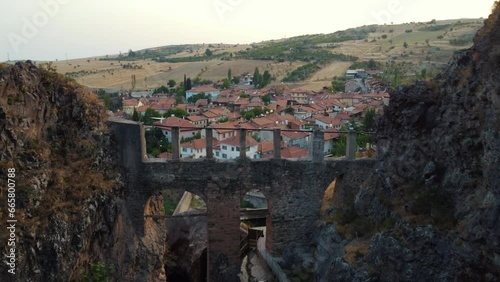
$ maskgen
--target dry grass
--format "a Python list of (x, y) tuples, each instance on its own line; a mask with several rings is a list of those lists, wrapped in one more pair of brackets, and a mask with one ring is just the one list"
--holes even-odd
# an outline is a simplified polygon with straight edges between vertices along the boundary
[(150, 60), (132, 62), (143, 68), (139, 69), (125, 69), (119, 64), (125, 64), (131, 62), (119, 61), (105, 61), (80, 59), (61, 62), (55, 62), (54, 65), (59, 73), (64, 74), (68, 72), (86, 71), (96, 72), (75, 77), (77, 82), (88, 87), (95, 88), (100, 88), (131, 89), (132, 85), (132, 75), (136, 76), (136, 89), (152, 89), (166, 84), (169, 79), (173, 79), (177, 82), (182, 82), (184, 75), (193, 79), (199, 75), (201, 78), (216, 81), (226, 78), (228, 70), (230, 67), (233, 75), (240, 75), (246, 72), (251, 73), (258, 67), (262, 72), (267, 69), (280, 80), (289, 72), (303, 64), (299, 62), (287, 63), (279, 63), (270, 61), (248, 60), (233, 60), (229, 61), (215, 60), (185, 63), (160, 63)]
[[(87, 74), (75, 78), (78, 83), (93, 88), (110, 88), (127, 90), (132, 88), (132, 74), (136, 77), (136, 89), (150, 89), (165, 85), (170, 78), (178, 82), (182, 81), (184, 76), (194, 78), (199, 76), (203, 79), (217, 81), (227, 76), (227, 71), (230, 67), (234, 76), (246, 72), (253, 73), (255, 66), (262, 70), (269, 69), (279, 82), (289, 72), (303, 64), (299, 62), (285, 62), (281, 63), (269, 61), (247, 60), (235, 60), (229, 61), (215, 60), (186, 63), (159, 63), (151, 60), (125, 61), (101, 61), (97, 57), (93, 58), (54, 62), (58, 72), (64, 74), (68, 72), (91, 71), (96, 73)], [(389, 60), (406, 61), (421, 64), (430, 55), (430, 62), (446, 63), (453, 52), (464, 47), (450, 45), (448, 40), (473, 32), (483, 24), (477, 20), (462, 20), (465, 25), (459, 25), (452, 31), (448, 30), (430, 31), (417, 31), (430, 25), (426, 23), (413, 23), (378, 27), (376, 32), (369, 34), (368, 40), (355, 40), (340, 43), (330, 52), (356, 56), (363, 60), (373, 59), (382, 62)], [(351, 63), (347, 62), (333, 62), (316, 73), (308, 80), (299, 85), (308, 90), (318, 90), (325, 86), (329, 86), (333, 76), (339, 76), (343, 75)], [(233, 53), (252, 47), (249, 44), (207, 44), (191, 45), (193, 52), (186, 50), (168, 57), (184, 57), (204, 54), (205, 50), (209, 47), (216, 55), (224, 52)], [(130, 63), (143, 67), (140, 69), (125, 69), (120, 65)], [(456, 19), (448, 21), (438, 21), (438, 25), (455, 23)], [(437, 35), (444, 35), (443, 39), (437, 40)], [(404, 41), (409, 44), (408, 48), (403, 48)], [(435, 48), (442, 50), (435, 54)], [(404, 31), (412, 29), (409, 34)], [(425, 39), (430, 41), (428, 47)], [(387, 38), (383, 39), (384, 34)]]
[(364, 257), (368, 252), (370, 244), (370, 240), (364, 240), (362, 241), (355, 241), (351, 242), (347, 245), (344, 248), (344, 259), (351, 265), (355, 267), (357, 266), (357, 261), (360, 257)]
[(321, 207), (321, 213), (324, 215), (326, 212), (327, 208), (329, 208), (333, 200), (334, 193), (335, 191), (335, 187), (337, 180), (335, 179), (328, 187), (325, 192)]
[(330, 64), (329, 64), (314, 74), (310, 80), (313, 81), (326, 81), (329, 85), (333, 79), (334, 76), (340, 77), (344, 77), (345, 72), (352, 63), (350, 62), (334, 62)]

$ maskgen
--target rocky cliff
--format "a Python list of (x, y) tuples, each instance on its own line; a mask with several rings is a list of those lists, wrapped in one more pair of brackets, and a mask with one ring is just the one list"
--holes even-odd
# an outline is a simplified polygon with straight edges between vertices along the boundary
[[(443, 73), (431, 81), (417, 83), (391, 93), (390, 105), (384, 109), (384, 116), (378, 121), (377, 132), (379, 166), (371, 180), (361, 187), (354, 197), (352, 209), (345, 209), (334, 215), (335, 224), (325, 227), (319, 236), (318, 253), (323, 259), (318, 268), (320, 281), (500, 281), (500, 30), (500, 5), (497, 5), (483, 27), (477, 34), (472, 48), (456, 53)], [(364, 223), (363, 229), (367, 234), (354, 236), (352, 230), (360, 229), (360, 222)], [(354, 217), (346, 219), (346, 213), (353, 213)]]
[[(125, 184), (121, 182), (120, 172), (115, 168), (114, 144), (106, 124), (107, 116), (104, 108), (96, 96), (75, 83), (57, 74), (50, 66), (39, 67), (29, 62), (0, 66), (0, 177), (5, 184), (9, 178), (15, 181), (15, 190), (7, 191), (7, 185), (1, 185), (0, 208), (0, 218), (3, 227), (8, 219), (16, 219), (14, 233), (2, 227), (0, 234), (0, 247), (3, 262), (0, 266), (0, 281), (78, 281), (86, 277), (107, 277), (125, 281), (154, 281), (165, 280), (163, 261), (165, 237), (165, 226), (149, 219), (145, 238), (137, 238), (128, 226), (127, 209), (122, 199), (125, 192)], [(151, 198), (148, 208), (150, 213), (163, 212), (162, 196)], [(8, 272), (13, 265), (8, 265), (11, 248), (15, 248), (15, 276)], [(8, 197), (15, 199), (15, 211), (11, 215), (7, 209)], [(8, 245), (10, 238), (14, 238), (15, 246)], [(15, 175), (10, 173), (15, 169)]]

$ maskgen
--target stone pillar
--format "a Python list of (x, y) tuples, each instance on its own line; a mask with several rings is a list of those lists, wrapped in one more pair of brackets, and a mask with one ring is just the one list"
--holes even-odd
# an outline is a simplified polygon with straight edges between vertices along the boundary
[(240, 158), (246, 158), (246, 129), (242, 128), (240, 130)]
[(347, 136), (346, 153), (346, 160), (353, 160), (355, 159), (356, 147), (356, 132), (351, 128), (350, 128)]
[(212, 159), (213, 157), (213, 132), (212, 128), (207, 128), (205, 129), (206, 141), (206, 158), (208, 159)]
[(313, 162), (323, 161), (324, 159), (324, 132), (320, 130), (315, 130), (313, 133), (313, 141), (312, 158)]
[(240, 258), (240, 193), (238, 188), (234, 186), (234, 182), (230, 181), (223, 175), (218, 175), (214, 177), (215, 182), (208, 183), (207, 190), (207, 222), (208, 244), (208, 277), (207, 281), (226, 281), (230, 282), (235, 281), (240, 281), (238, 277), (241, 263)]
[(141, 159), (143, 162), (146, 158), (147, 160), (147, 147), (145, 139), (145, 128), (143, 123), (140, 123), (140, 134), (141, 152)]
[(180, 157), (180, 128), (178, 127), (172, 127), (172, 153), (173, 155), (172, 159), (174, 160), (178, 160)]
[(279, 159), (281, 159), (281, 131), (278, 127), (277, 129), (273, 129), (273, 144), (274, 154), (274, 158)]

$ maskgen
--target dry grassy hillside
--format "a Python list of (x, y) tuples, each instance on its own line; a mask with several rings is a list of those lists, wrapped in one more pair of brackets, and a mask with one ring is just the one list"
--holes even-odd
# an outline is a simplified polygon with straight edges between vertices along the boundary
[[(151, 59), (127, 60), (101, 60), (97, 57), (93, 58), (53, 62), (58, 72), (64, 74), (72, 73), (77, 82), (92, 88), (132, 89), (132, 75), (136, 78), (136, 89), (150, 89), (165, 85), (170, 78), (178, 82), (183, 80), (184, 75), (193, 78), (197, 77), (217, 81), (226, 77), (230, 67), (233, 75), (240, 75), (246, 72), (252, 73), (257, 66), (261, 71), (268, 69), (279, 81), (296, 68), (307, 63), (299, 60), (293, 61), (239, 59), (239, 54), (264, 46), (271, 46), (296, 38), (282, 40), (270, 41), (250, 45), (238, 44), (213, 44), (181, 45), (175, 53), (165, 56), (166, 59), (177, 59), (204, 55), (207, 48), (213, 51), (214, 59), (186, 62), (158, 62)], [(430, 73), (438, 72), (439, 68), (447, 63), (454, 51), (472, 46), (472, 35), (484, 24), (481, 19), (461, 19), (422, 23), (413, 23), (376, 26), (364, 39), (352, 40), (330, 43), (318, 43), (313, 47), (319, 47), (332, 53), (356, 56), (359, 61), (375, 60), (384, 63), (389, 61), (410, 63), (410, 75), (424, 68)], [(321, 66), (319, 70), (306, 79), (294, 84), (303, 88), (315, 90), (330, 85), (333, 76), (342, 76), (353, 62), (334, 60)], [(331, 34), (296, 37), (300, 38), (318, 40)], [(154, 51), (169, 46), (148, 49)], [(128, 63), (133, 68), (124, 68)], [(224, 59), (220, 58), (227, 55)]]

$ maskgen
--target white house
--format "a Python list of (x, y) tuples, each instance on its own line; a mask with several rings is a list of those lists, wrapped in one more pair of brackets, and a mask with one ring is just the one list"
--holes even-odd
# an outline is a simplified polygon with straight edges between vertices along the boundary
[(320, 115), (316, 115), (315, 114), (314, 119), (315, 124), (324, 129), (334, 129), (338, 130), (340, 129), (342, 125), (342, 121), (341, 120), (337, 118), (333, 118), (329, 116)]
[[(234, 159), (240, 156), (240, 139), (239, 135), (234, 137), (220, 141), (219, 144), (219, 148), (214, 150), (215, 158), (220, 159)], [(246, 136), (246, 157), (253, 159), (259, 158), (258, 147), (258, 142), (254, 139), (252, 137)]]
[(202, 139), (197, 139), (186, 142), (180, 144), (180, 148), (181, 158), (191, 158), (196, 159), (207, 156), (206, 155), (206, 139), (204, 138)]
[(174, 116), (153, 123), (154, 126), (162, 130), (163, 133), (169, 142), (172, 142), (172, 127), (180, 127), (180, 139), (192, 138), (201, 131), (195, 125), (188, 121)]
[(219, 93), (220, 95), (220, 90), (209, 85), (202, 85), (204, 86), (194, 87), (186, 92), (186, 100), (195, 95), (202, 93), (204, 93), (211, 96), (211, 100), (217, 100)]

